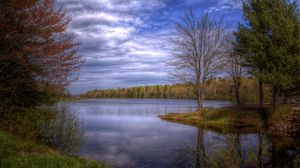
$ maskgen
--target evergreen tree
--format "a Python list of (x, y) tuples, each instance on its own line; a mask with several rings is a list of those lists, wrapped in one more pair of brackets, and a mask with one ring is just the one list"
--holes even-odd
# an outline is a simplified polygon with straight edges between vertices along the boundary
[(248, 0), (243, 3), (243, 9), (245, 22), (238, 25), (238, 30), (234, 34), (236, 38), (236, 42), (234, 44), (234, 51), (243, 58), (243, 65), (250, 69), (250, 73), (254, 75), (258, 78), (260, 87), (260, 102), (261, 110), (263, 107), (263, 97), (262, 84), (263, 82), (271, 84), (273, 87), (273, 105), (276, 105), (277, 89), (285, 90), (293, 88), (299, 79), (299, 59), (299, 12), (297, 6), (297, 1), (291, 2), (288, 0)]

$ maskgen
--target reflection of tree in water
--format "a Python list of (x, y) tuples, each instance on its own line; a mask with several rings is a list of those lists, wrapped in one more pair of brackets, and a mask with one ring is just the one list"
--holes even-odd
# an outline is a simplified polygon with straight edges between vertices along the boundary
[(204, 129), (202, 128), (198, 128), (197, 143), (196, 150), (195, 148), (188, 145), (183, 146), (175, 150), (175, 167), (182, 168), (200, 168), (208, 166), (206, 164), (205, 148), (204, 141)]
[(174, 161), (174, 167), (183, 168), (204, 168), (208, 167), (225, 168), (253, 168), (251, 167), (260, 168), (274, 168), (272, 167), (287, 168), (291, 167), (300, 168), (300, 144), (291, 138), (290, 140), (271, 137), (259, 133), (254, 146), (247, 145), (239, 132), (221, 135), (225, 138), (224, 142), (219, 140), (212, 143), (216, 143), (220, 144), (216, 149), (212, 149), (205, 141), (205, 132), (203, 128), (198, 128), (197, 145), (195, 146), (186, 145), (179, 148), (175, 150)]
[(300, 166), (300, 145), (299, 140), (292, 139), (284, 140), (283, 140), (279, 137), (272, 137), (270, 138), (271, 146), (270, 151), (272, 154), (272, 158), (270, 163), (268, 163), (269, 166), (273, 168), (277, 167), (284, 168), (299, 168)]
[(225, 135), (226, 139), (223, 143), (225, 143), (225, 146), (221, 148), (216, 149), (216, 150), (212, 155), (211, 153), (210, 157), (212, 161), (210, 165), (210, 167), (224, 167), (237, 168), (241, 167), (242, 161), (242, 154), (240, 137), (240, 133), (238, 132), (235, 134), (229, 134)]
[(227, 137), (227, 141), (231, 143), (226, 143), (226, 146), (222, 145), (222, 149), (227, 149), (225, 150), (217, 149), (214, 151), (210, 149), (205, 142), (204, 135), (205, 137), (205, 132), (203, 128), (198, 128), (197, 143), (196, 147), (191, 146), (187, 145), (181, 147), (175, 150), (175, 156), (174, 161), (175, 167), (186, 168), (195, 168), (218, 167), (239, 167), (241, 151), (240, 146), (240, 135), (239, 133), (233, 136), (231, 135)]
[(197, 138), (198, 136), (197, 143), (197, 153), (196, 151), (197, 156), (196, 158), (197, 162), (196, 162), (197, 167), (205, 167), (206, 165), (205, 151), (204, 138), (204, 129), (202, 128), (198, 128), (198, 134)]

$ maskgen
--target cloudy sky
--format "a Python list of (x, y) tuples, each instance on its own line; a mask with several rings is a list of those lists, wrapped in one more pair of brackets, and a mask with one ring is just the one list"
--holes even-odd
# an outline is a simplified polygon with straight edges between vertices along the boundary
[(205, 12), (209, 12), (211, 16), (216, 17), (224, 16), (226, 21), (230, 22), (234, 27), (242, 17), (241, 4), (230, 0), (58, 0), (58, 4), (63, 6), (73, 18), (68, 31), (74, 33), (81, 44), (79, 54), (86, 60), (86, 64), (82, 68), (79, 75), (79, 80), (70, 85), (69, 89), (73, 94), (82, 93), (88, 90), (136, 86), (141, 85), (166, 84), (172, 83), (168, 74), (173, 69), (166, 64), (171, 58), (168, 42), (168, 38), (174, 27), (174, 24), (179, 21), (182, 14), (192, 9), (200, 15)]

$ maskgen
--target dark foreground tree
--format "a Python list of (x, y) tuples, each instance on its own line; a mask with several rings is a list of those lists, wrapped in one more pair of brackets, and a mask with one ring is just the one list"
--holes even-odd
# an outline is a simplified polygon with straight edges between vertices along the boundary
[(61, 8), (56, 8), (54, 0), (25, 0), (23, 1), (12, 0), (8, 1), (0, 1), (0, 90), (0, 95), (1, 107), (14, 105), (15, 106), (32, 106), (49, 98), (49, 94), (55, 94), (62, 89), (68, 84), (75, 79), (72, 74), (79, 70), (83, 62), (81, 57), (76, 54), (78, 48), (78, 44), (74, 42), (74, 35), (66, 33), (66, 29), (71, 19), (65, 13)]
[(172, 39), (174, 60), (170, 63), (176, 68), (176, 72), (174, 73), (174, 77), (185, 82), (192, 83), (196, 86), (196, 93), (198, 102), (198, 106), (199, 110), (202, 110), (205, 97), (205, 85), (209, 79), (210, 79), (214, 76), (219, 72), (223, 65), (223, 60), (226, 54), (226, 48), (228, 37), (228, 26), (223, 23), (223, 19), (217, 20), (210, 18), (207, 13), (200, 17), (196, 16), (192, 11), (190, 13), (183, 16), (182, 21), (178, 23), (176, 27), (176, 31)]

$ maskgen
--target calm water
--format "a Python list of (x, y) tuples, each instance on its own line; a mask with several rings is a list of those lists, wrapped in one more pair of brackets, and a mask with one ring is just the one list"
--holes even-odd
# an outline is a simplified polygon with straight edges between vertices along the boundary
[[(299, 144), (295, 143), (295, 140), (270, 137), (265, 135), (254, 133), (243, 134), (238, 132), (228, 133), (224, 130), (218, 132), (203, 128), (199, 128), (163, 121), (156, 117), (161, 114), (165, 114), (169, 112), (190, 112), (196, 109), (196, 101), (190, 100), (168, 100), (146, 99), (89, 99), (84, 100), (68, 102), (69, 106), (76, 110), (79, 116), (83, 120), (85, 133), (86, 136), (81, 148), (80, 155), (89, 158), (105, 161), (108, 165), (118, 168), (129, 167), (146, 168), (191, 167), (200, 167), (204, 165), (210, 167), (214, 166), (227, 167), (237, 167), (242, 165), (244, 167), (257, 167), (257, 165), (287, 167), (299, 166)], [(229, 105), (229, 101), (205, 101), (206, 107), (219, 107)]]

